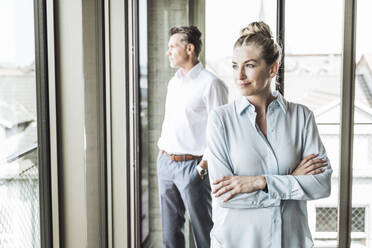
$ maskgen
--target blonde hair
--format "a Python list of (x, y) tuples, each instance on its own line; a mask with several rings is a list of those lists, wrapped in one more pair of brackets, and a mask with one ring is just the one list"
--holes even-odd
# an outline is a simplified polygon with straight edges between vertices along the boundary
[(239, 47), (252, 45), (256, 45), (262, 49), (262, 57), (268, 65), (272, 65), (276, 62), (280, 63), (281, 57), (282, 49), (274, 40), (269, 26), (265, 22), (259, 21), (261, 22), (253, 22), (251, 23), (240, 31), (240, 36), (234, 45), (234, 48)]

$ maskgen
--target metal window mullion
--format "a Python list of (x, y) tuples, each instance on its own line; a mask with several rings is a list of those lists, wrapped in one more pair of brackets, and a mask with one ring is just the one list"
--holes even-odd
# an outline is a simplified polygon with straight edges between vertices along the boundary
[(133, 132), (134, 136), (134, 153), (133, 151), (135, 170), (134, 178), (135, 200), (135, 224), (135, 247), (141, 247), (142, 220), (141, 216), (142, 212), (142, 205), (141, 201), (142, 189), (141, 182), (142, 178), (141, 176), (142, 168), (141, 170), (140, 148), (141, 144), (140, 133), (140, 125), (141, 127), (140, 118), (140, 90), (139, 69), (140, 65), (139, 44), (139, 34), (140, 30), (139, 23), (139, 1), (133, 1), (132, 15), (133, 25), (132, 24), (133, 32), (132, 44), (133, 48), (133, 67), (132, 71), (133, 75), (133, 99), (134, 113), (133, 111), (134, 128)]
[(130, 228), (131, 232), (130, 234), (131, 238), (130, 247), (140, 247), (140, 227), (141, 223), (140, 212), (140, 179), (139, 150), (139, 121), (138, 88), (139, 81), (138, 78), (138, 63), (139, 59), (138, 50), (138, 29), (139, 31), (138, 22), (138, 1), (130, 0), (132, 1), (128, 1), (128, 31), (129, 59), (128, 63), (129, 69), (129, 79), (128, 83), (129, 91), (129, 106), (131, 111), (129, 116), (130, 130), (129, 142), (130, 146), (130, 154), (129, 158), (130, 164), (130, 183), (131, 187), (130, 194), (130, 217), (131, 221)]
[(52, 218), (51, 180), (51, 172), (50, 145), (49, 110), (49, 101), (48, 76), (47, 39), (47, 25), (46, 4), (46, 0), (34, 0), (35, 44), (35, 67), (36, 77), (37, 123), (38, 151), (39, 196), (40, 208), (40, 247), (53, 247)]
[(128, 1), (116, 0), (106, 0), (106, 6), (108, 7), (106, 11), (106, 53), (106, 82), (107, 96), (106, 100), (107, 120), (107, 157), (108, 169), (107, 173), (108, 203), (108, 217), (109, 226), (108, 230), (109, 240), (109, 247), (130, 247), (131, 238), (130, 233), (130, 194), (131, 186), (129, 180), (130, 175), (129, 170), (129, 120), (129, 111), (128, 86), (129, 82), (128, 71), (129, 52), (128, 39)]
[(277, 29), (277, 43), (281, 46), (282, 50), (282, 58), (281, 58), (279, 70), (277, 76), (277, 83), (276, 88), (283, 96), (284, 94), (284, 68), (285, 44), (284, 46), (285, 38), (285, 0), (277, 0), (277, 21), (276, 25)]
[(104, 25), (103, 29), (104, 43), (103, 52), (105, 56), (103, 61), (105, 70), (104, 75), (105, 79), (104, 90), (105, 94), (104, 98), (106, 102), (103, 102), (105, 110), (105, 135), (106, 169), (106, 208), (107, 206), (106, 215), (106, 222), (107, 228), (106, 232), (107, 240), (107, 248), (113, 248), (113, 224), (112, 217), (113, 219), (112, 188), (112, 170), (111, 166), (112, 162), (111, 152), (112, 154), (111, 143), (112, 145), (111, 136), (111, 106), (110, 102), (111, 98), (111, 69), (110, 58), (111, 60), (110, 51), (110, 5), (108, 0), (104, 0), (103, 12), (103, 25)]
[(97, 59), (97, 73), (99, 104), (99, 129), (98, 133), (99, 137), (100, 169), (100, 177), (99, 181), (100, 185), (100, 217), (100, 235), (101, 247), (108, 247), (108, 213), (107, 182), (107, 136), (106, 129), (107, 125), (106, 114), (106, 76), (105, 43), (105, 0), (96, 0), (96, 19)]
[(342, 85), (341, 90), (341, 114), (340, 137), (340, 163), (339, 186), (339, 212), (338, 217), (339, 221), (338, 226), (338, 242), (340, 248), (346, 248), (350, 247), (351, 241), (351, 221), (352, 199), (352, 168), (353, 146), (354, 99), (355, 85), (355, 66), (356, 14), (356, 0), (344, 0), (344, 26), (343, 49)]
[(132, 198), (133, 194), (132, 175), (132, 136), (131, 132), (132, 128), (132, 123), (131, 119), (132, 113), (132, 105), (130, 100), (131, 92), (131, 84), (130, 86), (131, 75), (130, 58), (132, 53), (131, 50), (131, 30), (130, 25), (132, 16), (130, 10), (133, 0), (131, 1), (125, 1), (124, 6), (124, 30), (125, 39), (124, 43), (126, 56), (125, 57), (125, 106), (127, 109), (125, 118), (127, 126), (125, 134), (127, 147), (126, 148), (126, 159), (127, 165), (126, 173), (127, 199), (126, 197), (127, 207), (126, 211), (127, 217), (127, 244), (126, 242), (127, 247), (133, 247), (133, 237), (131, 232), (133, 223), (132, 212), (133, 207), (132, 204), (133, 200)]

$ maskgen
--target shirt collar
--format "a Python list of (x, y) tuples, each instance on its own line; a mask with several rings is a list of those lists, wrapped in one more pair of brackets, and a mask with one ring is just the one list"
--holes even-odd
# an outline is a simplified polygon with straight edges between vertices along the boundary
[(188, 78), (195, 79), (197, 77), (202, 70), (203, 69), (203, 65), (199, 62), (185, 75), (182, 74), (182, 68), (178, 69), (175, 75), (179, 78), (190, 77)]
[(288, 109), (287, 102), (284, 98), (279, 91), (276, 90), (272, 92), (273, 95), (276, 99), (274, 101), (278, 102), (278, 103), (282, 110), (284, 114), (287, 112), (287, 107)]
[(244, 96), (242, 96), (238, 98), (236, 103), (238, 112), (241, 116), (243, 112), (248, 112), (248, 118), (254, 128), (255, 126), (255, 122), (256, 114), (254, 105), (249, 102), (248, 99)]
[(248, 112), (252, 114), (255, 113), (255, 108), (253, 104), (251, 104), (245, 96), (240, 96), (237, 100), (237, 109), (239, 114), (241, 115), (245, 110), (250, 111)]
[[(237, 109), (240, 115), (246, 110), (251, 114), (255, 113), (255, 108), (253, 104), (251, 104), (245, 96), (242, 96), (237, 99)], [(283, 113), (286, 113), (287, 109), (287, 102), (279, 92), (275, 90), (275, 91), (272, 92), (273, 96), (276, 98), (273, 102), (273, 104), (279, 104), (280, 108), (282, 109)]]

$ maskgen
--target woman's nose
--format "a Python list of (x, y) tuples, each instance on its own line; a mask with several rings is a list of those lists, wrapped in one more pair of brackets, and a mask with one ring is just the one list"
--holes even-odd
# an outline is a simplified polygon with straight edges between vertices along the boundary
[(243, 80), (246, 79), (246, 74), (243, 68), (240, 68), (239, 71), (239, 80)]

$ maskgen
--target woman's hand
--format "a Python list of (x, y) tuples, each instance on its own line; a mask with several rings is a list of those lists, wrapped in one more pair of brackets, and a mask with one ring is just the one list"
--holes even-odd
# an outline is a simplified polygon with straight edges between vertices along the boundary
[(217, 198), (223, 194), (228, 193), (227, 198), (223, 201), (225, 202), (231, 199), (234, 195), (242, 193), (249, 193), (263, 189), (266, 187), (266, 180), (264, 176), (225, 176), (220, 179), (214, 182), (213, 181), (213, 185), (218, 185), (212, 192)]
[(328, 164), (325, 159), (315, 158), (319, 155), (317, 154), (311, 154), (307, 156), (306, 156), (292, 173), (291, 175), (295, 176), (302, 175), (315, 175), (323, 172), (325, 170), (321, 167), (324, 167), (328, 165)]

